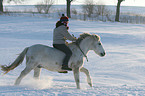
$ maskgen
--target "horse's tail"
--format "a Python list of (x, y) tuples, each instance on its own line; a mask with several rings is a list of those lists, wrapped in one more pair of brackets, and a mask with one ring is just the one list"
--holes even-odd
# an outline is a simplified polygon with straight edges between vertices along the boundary
[(25, 55), (26, 54), (29, 47), (28, 47), (24, 49), (23, 52), (20, 53), (20, 54), (11, 65), (8, 66), (4, 65), (1, 66), (1, 70), (5, 72), (3, 73), (6, 74), (10, 71), (14, 69), (23, 62)]

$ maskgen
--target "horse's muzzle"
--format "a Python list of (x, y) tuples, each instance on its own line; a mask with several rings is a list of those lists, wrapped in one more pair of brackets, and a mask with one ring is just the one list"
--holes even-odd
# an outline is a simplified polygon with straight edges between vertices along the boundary
[(105, 52), (104, 52), (100, 54), (102, 57), (105, 56)]

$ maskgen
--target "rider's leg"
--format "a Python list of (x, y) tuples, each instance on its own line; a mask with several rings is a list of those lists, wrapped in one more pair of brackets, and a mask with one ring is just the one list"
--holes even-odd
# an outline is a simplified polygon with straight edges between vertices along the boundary
[(62, 68), (63, 70), (67, 70), (71, 71), (73, 69), (69, 68), (68, 67), (68, 62), (72, 54), (72, 51), (68, 48), (70, 47), (68, 47), (64, 44), (53, 44), (54, 48), (55, 48), (65, 53), (66, 55), (63, 61)]

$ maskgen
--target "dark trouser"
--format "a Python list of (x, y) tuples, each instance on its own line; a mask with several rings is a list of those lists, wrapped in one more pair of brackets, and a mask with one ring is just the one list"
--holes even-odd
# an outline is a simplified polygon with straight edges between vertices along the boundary
[(63, 61), (62, 67), (63, 66), (68, 66), (68, 62), (72, 54), (72, 52), (69, 48), (69, 47), (64, 44), (53, 44), (53, 47), (65, 53), (66, 55)]

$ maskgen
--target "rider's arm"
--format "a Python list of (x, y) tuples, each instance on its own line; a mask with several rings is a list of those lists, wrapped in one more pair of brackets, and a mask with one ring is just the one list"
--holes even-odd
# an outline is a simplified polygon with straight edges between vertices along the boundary
[(76, 41), (76, 38), (75, 38), (71, 35), (70, 34), (67, 30), (67, 29), (64, 25), (63, 30), (63, 32), (62, 30), (64, 37), (65, 37), (69, 40), (74, 41)]

